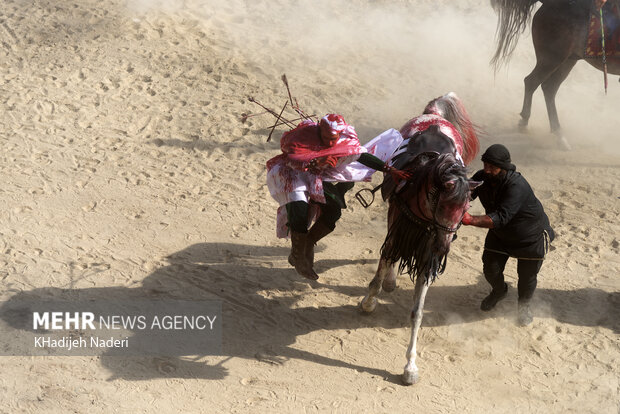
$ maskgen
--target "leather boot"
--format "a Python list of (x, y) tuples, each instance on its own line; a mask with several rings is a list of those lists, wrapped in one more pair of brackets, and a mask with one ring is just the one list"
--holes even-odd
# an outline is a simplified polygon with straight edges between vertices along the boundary
[(505, 282), (502, 287), (498, 289), (494, 288), (488, 296), (484, 298), (481, 304), (481, 310), (485, 311), (489, 311), (494, 308), (499, 301), (506, 297), (508, 287)]
[(291, 240), (292, 244), (291, 253), (289, 257), (289, 262), (292, 261), (297, 273), (311, 280), (317, 280), (318, 276), (314, 271), (311, 263), (308, 262), (306, 255), (306, 247), (309, 242), (307, 233), (303, 233), (291, 232)]
[[(324, 224), (320, 222), (316, 222), (311, 228), (308, 233), (308, 241), (306, 245), (305, 254), (308, 261), (313, 268), (314, 262), (314, 247), (318, 241), (327, 235), (334, 231)], [(295, 259), (291, 253), (288, 258), (289, 263), (293, 266), (295, 266)]]
[(314, 262), (314, 247), (318, 241), (324, 237), (334, 231), (326, 225), (319, 221), (313, 225), (309, 231), (308, 236), (308, 242), (306, 246), (305, 254), (308, 261), (313, 268)]

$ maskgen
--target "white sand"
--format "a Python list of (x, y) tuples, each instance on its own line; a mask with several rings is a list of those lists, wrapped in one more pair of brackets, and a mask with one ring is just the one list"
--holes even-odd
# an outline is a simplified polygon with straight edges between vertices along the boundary
[[(0, 9), (0, 123), (1, 151), (0, 270), (2, 301), (24, 294), (37, 297), (66, 295), (97, 300), (154, 296), (163, 291), (177, 298), (222, 299), (224, 306), (224, 356), (193, 358), (2, 357), (0, 412), (300, 412), (617, 413), (619, 408), (620, 322), (620, 263), (618, 114), (620, 87), (613, 75), (608, 96), (603, 94), (602, 73), (581, 61), (557, 94), (560, 119), (574, 150), (565, 153), (554, 146), (540, 90), (535, 96), (529, 135), (515, 131), (522, 98), (522, 79), (533, 68), (534, 54), (526, 31), (511, 62), (495, 76), (487, 63), (492, 54), (496, 17), (487, 2), (413, 1), (228, 1), (4, 0)], [(516, 269), (512, 260), (507, 269), (510, 294), (492, 313), (479, 312), (479, 303), (489, 289), (481, 274), (482, 229), (463, 227), (450, 255), (447, 271), (429, 291), (418, 349), (422, 382), (412, 387), (401, 386), (398, 379), (404, 365), (413, 284), (401, 275), (397, 291), (383, 295), (376, 314), (362, 318), (355, 309), (374, 273), (385, 230), (386, 205), (378, 202), (365, 211), (352, 197), (336, 231), (319, 243), (316, 260), (321, 283), (313, 288), (287, 265), (289, 243), (275, 238), (275, 207), (265, 185), (265, 161), (278, 153), (280, 129), (271, 143), (265, 141), (272, 118), (265, 115), (240, 122), (241, 114), (261, 110), (246, 100), (249, 94), (277, 109), (287, 99), (280, 75), (285, 73), (303, 109), (318, 114), (337, 111), (356, 127), (362, 142), (419, 114), (427, 100), (453, 90), (463, 99), (474, 121), (487, 131), (481, 147), (500, 141), (510, 148), (514, 161), (542, 201), (559, 237), (539, 276), (534, 323), (525, 329), (516, 326)], [(482, 211), (477, 201), (471, 212)]]

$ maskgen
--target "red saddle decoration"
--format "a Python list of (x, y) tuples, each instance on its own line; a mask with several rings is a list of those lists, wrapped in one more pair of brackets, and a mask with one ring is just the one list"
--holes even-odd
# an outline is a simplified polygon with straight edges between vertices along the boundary
[[(613, 57), (620, 58), (620, 9), (618, 5), (612, 2), (607, 2), (603, 8), (603, 20), (605, 27), (605, 53), (606, 57)], [(601, 36), (601, 19), (599, 10), (594, 7), (594, 2), (592, 2), (593, 6), (592, 12), (590, 18), (584, 54), (584, 58), (595, 58), (602, 59), (603, 55)]]

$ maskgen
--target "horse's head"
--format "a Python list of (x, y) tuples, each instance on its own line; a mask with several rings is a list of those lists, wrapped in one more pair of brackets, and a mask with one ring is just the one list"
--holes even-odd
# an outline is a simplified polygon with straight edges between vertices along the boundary
[(466, 176), (466, 169), (451, 153), (441, 154), (434, 152), (425, 152), (418, 155), (412, 162), (413, 178), (398, 189), (391, 200), (390, 209), (390, 230), (384, 246), (384, 253), (394, 262), (401, 259), (400, 270), (405, 270), (409, 273), (424, 274), (434, 277), (443, 272), (447, 255), (450, 249), (450, 245), (460, 225), (463, 216), (469, 207), (470, 190), (479, 184), (468, 180)]
[(420, 157), (419, 173), (411, 183), (411, 188), (408, 193), (403, 195), (411, 211), (420, 218), (427, 221), (431, 227), (433, 235), (432, 251), (436, 254), (442, 256), (447, 254), (456, 231), (459, 227), (463, 216), (469, 207), (471, 185), (466, 176), (466, 168), (451, 154), (422, 153)]

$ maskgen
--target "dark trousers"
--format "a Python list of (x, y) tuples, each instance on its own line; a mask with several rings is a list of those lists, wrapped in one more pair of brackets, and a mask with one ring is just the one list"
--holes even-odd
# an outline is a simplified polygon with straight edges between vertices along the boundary
[[(542, 265), (543, 260), (534, 260), (518, 259), (517, 265), (518, 281), (518, 297), (520, 302), (526, 302), (531, 299), (537, 285), (537, 275)], [(504, 282), (504, 270), (509, 256), (505, 254), (485, 250), (482, 257), (483, 265), (483, 272), (486, 279), (493, 289), (503, 290)]]
[[(320, 215), (317, 221), (322, 223), (331, 230), (334, 230), (336, 223), (340, 218), (342, 214), (342, 209), (346, 208), (346, 204), (344, 198), (345, 193), (353, 187), (355, 183), (344, 182), (336, 184), (328, 183), (323, 183), (326, 204), (319, 204), (320, 208)], [(309, 204), (303, 201), (297, 201), (286, 204), (289, 230), (299, 233), (306, 233), (308, 225)]]
[[(297, 201), (286, 204), (288, 220), (288, 225), (290, 230), (299, 233), (306, 233), (308, 230), (308, 223), (309, 205), (304, 201)], [(326, 198), (327, 204), (320, 204), (321, 213), (317, 221), (322, 223), (332, 230), (335, 228), (335, 224), (341, 216), (341, 207), (334, 201), (332, 199)]]
[[(286, 205), (286, 213), (288, 216), (288, 228), (297, 233), (308, 233), (308, 213), (309, 205), (304, 201), (294, 201)], [(342, 214), (342, 209), (336, 202), (331, 199), (327, 198), (327, 203), (323, 204), (320, 204), (321, 214), (317, 221), (323, 223), (328, 229), (333, 230), (336, 228), (336, 223)]]

